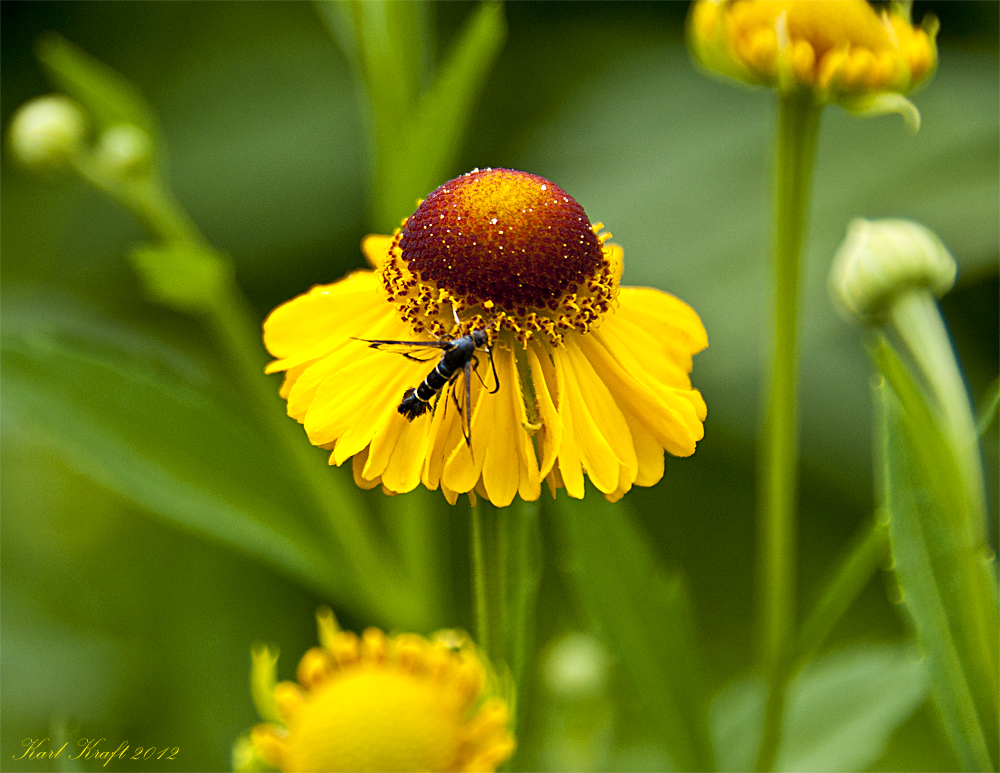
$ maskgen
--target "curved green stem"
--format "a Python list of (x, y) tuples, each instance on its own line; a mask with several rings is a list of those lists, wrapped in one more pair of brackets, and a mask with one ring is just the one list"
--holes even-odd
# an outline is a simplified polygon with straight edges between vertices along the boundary
[[(356, 493), (331, 475), (313, 448), (305, 442), (301, 432), (285, 415), (273, 384), (262, 375), (266, 359), (259, 337), (259, 321), (234, 280), (221, 286), (201, 310), (206, 324), (231, 362), (248, 396), (257, 406), (261, 420), (294, 463), (304, 487), (322, 515), (319, 527), (343, 548), (343, 555), (362, 581), (369, 603), (382, 614), (397, 620), (411, 619), (414, 625), (422, 623), (423, 605), (417, 592), (410, 593), (363, 515), (364, 509)], [(76, 170), (84, 179), (134, 213), (160, 241), (169, 246), (188, 245), (204, 248), (211, 257), (221, 260), (157, 174), (152, 173), (132, 178), (111, 177), (87, 155), (81, 155), (73, 161)]]

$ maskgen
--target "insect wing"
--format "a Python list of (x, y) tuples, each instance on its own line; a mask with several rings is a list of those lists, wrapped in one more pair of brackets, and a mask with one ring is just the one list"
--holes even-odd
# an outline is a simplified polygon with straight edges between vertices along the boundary
[(413, 361), (426, 362), (440, 358), (442, 350), (449, 348), (451, 341), (409, 341), (360, 339), (355, 339), (369, 344), (369, 348), (401, 355)]

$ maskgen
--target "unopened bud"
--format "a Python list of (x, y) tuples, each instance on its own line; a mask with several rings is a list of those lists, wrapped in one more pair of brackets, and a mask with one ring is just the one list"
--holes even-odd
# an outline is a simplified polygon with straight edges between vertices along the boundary
[(566, 636), (557, 642), (550, 651), (544, 665), (545, 682), (551, 692), (564, 698), (598, 697), (604, 693), (608, 676), (608, 657), (604, 648), (596, 638), (588, 634), (574, 633)]
[(120, 177), (133, 177), (142, 175), (149, 171), (153, 158), (153, 145), (148, 133), (139, 127), (132, 124), (120, 124), (109, 128), (102, 133), (98, 139), (96, 152), (98, 161), (110, 172)]
[(10, 144), (15, 157), (26, 166), (37, 167), (58, 167), (64, 165), (82, 149), (87, 130), (87, 120), (83, 108), (73, 100), (60, 95), (50, 95), (36, 98), (22, 105), (16, 113), (10, 125)]
[(830, 290), (835, 300), (851, 314), (867, 324), (876, 324), (882, 321), (895, 300), (907, 292), (922, 288), (940, 297), (953, 286), (957, 269), (955, 260), (937, 236), (924, 226), (905, 220), (885, 220), (873, 221), (854, 219), (849, 226), (847, 236), (836, 253), (830, 275)]

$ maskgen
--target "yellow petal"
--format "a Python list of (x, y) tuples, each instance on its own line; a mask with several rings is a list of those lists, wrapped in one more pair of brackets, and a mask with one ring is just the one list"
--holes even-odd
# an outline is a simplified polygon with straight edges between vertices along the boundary
[[(639, 352), (631, 352), (625, 339), (619, 339), (617, 349), (603, 341), (609, 329), (613, 327), (613, 319), (609, 319), (600, 331), (580, 340), (580, 346), (589, 361), (615, 396), (619, 406), (638, 422), (644, 425), (667, 451), (676, 456), (688, 456), (695, 451), (696, 434), (689, 424), (695, 414), (690, 400), (681, 399), (666, 401), (638, 379), (619, 360), (620, 356), (632, 361), (640, 358)], [(661, 393), (667, 389), (661, 386)]]
[[(279, 358), (288, 358), (294, 355), (300, 361), (324, 355), (326, 342), (337, 341), (364, 332), (367, 328), (362, 322), (366, 316), (385, 314), (386, 306), (378, 290), (378, 280), (372, 271), (357, 271), (332, 284), (313, 287), (310, 291), (277, 307), (264, 322), (264, 343), (270, 353)], [(272, 362), (268, 367), (268, 372), (287, 369), (298, 363), (281, 365)]]
[(595, 488), (608, 494), (618, 488), (620, 479), (632, 485), (638, 465), (628, 426), (610, 393), (576, 343), (584, 336), (570, 335), (565, 339), (564, 348), (556, 352), (555, 361), (557, 370), (562, 369), (565, 386), (560, 411), (571, 437), (565, 437), (561, 456), (574, 441), (579, 447), (580, 458)]
[[(536, 499), (540, 491), (540, 481), (537, 476), (537, 464), (529, 438), (522, 422), (524, 413), (513, 350), (508, 349), (496, 349), (493, 354), (499, 381), (499, 389), (496, 395), (487, 395), (494, 407), (493, 418), (486, 440), (482, 479), (489, 501), (498, 506), (508, 506), (518, 492), (523, 476), (529, 496), (524, 498)], [(474, 442), (477, 451), (481, 446)]]
[(361, 248), (369, 265), (376, 269), (380, 268), (386, 261), (393, 242), (395, 237), (393, 236), (377, 234), (369, 234), (361, 241)]
[[(477, 380), (473, 379), (472, 394), (471, 451), (464, 441), (454, 446), (445, 460), (442, 475), (442, 487), (461, 493), (472, 491), (481, 477), (485, 448), (489, 434), (492, 430), (492, 421), (494, 402), (492, 398)], [(459, 423), (457, 416), (454, 422)]]
[(536, 437), (539, 453), (539, 477), (546, 478), (552, 470), (562, 444), (564, 431), (563, 424), (556, 407), (556, 402), (558, 393), (556, 372), (548, 353), (540, 342), (532, 341), (527, 350), (529, 365), (536, 401), (536, 406), (542, 426)]

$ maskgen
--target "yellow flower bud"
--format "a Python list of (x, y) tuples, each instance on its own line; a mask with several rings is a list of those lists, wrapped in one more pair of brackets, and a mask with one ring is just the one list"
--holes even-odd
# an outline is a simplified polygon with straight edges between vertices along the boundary
[(847, 236), (836, 254), (830, 276), (831, 295), (848, 313), (866, 323), (881, 322), (895, 300), (909, 291), (922, 288), (940, 297), (953, 286), (957, 270), (955, 260), (937, 236), (924, 226), (905, 220), (889, 220), (871, 221), (857, 218), (850, 223)]
[(692, 7), (688, 25), (689, 44), (696, 59), (708, 69), (750, 84), (773, 86), (784, 92), (811, 90), (820, 102), (839, 102), (855, 112), (867, 109), (873, 96), (887, 93), (906, 94), (928, 78), (936, 65), (936, 19), (928, 17), (921, 28), (914, 28), (896, 5), (877, 11), (866, 0), (840, 0), (831, 3), (812, 0), (699, 0)]
[(15, 156), (21, 163), (31, 167), (58, 167), (67, 164), (70, 158), (82, 150), (87, 130), (87, 121), (83, 108), (73, 100), (60, 95), (48, 95), (31, 100), (20, 107), (11, 122), (9, 135), (11, 148)]

